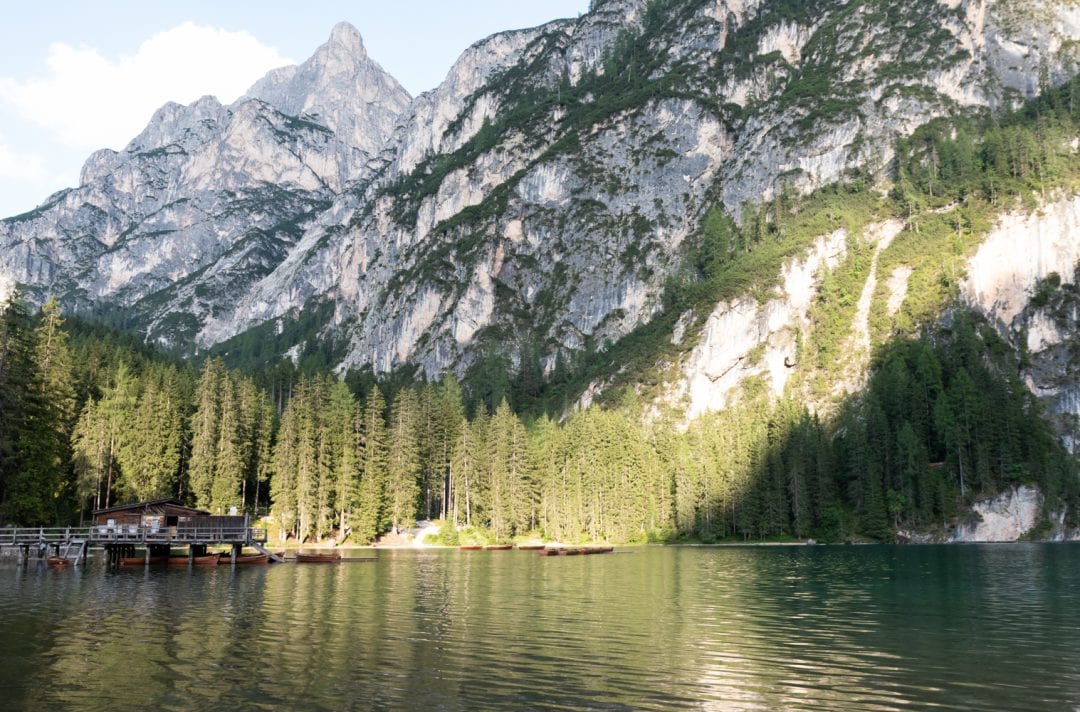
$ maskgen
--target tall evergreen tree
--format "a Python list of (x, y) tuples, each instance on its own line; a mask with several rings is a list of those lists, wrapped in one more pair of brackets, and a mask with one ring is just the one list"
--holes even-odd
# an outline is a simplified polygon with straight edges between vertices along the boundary
[(175, 369), (155, 368), (144, 374), (142, 381), (142, 390), (137, 399), (131, 419), (123, 433), (119, 454), (122, 468), (125, 473), (126, 495), (136, 500), (148, 500), (176, 495), (179, 472), (182, 431), (180, 404), (176, 402), (171, 382), (175, 375)]
[(207, 509), (212, 503), (216, 467), (215, 462), (219, 447), (222, 410), (221, 403), (223, 387), (228, 377), (221, 359), (209, 359), (205, 364), (197, 385), (196, 396), (196, 410), (192, 425), (192, 440), (189, 470), (189, 487), (196, 505)]
[(387, 490), (389, 459), (389, 439), (385, 418), (385, 400), (377, 385), (370, 392), (365, 402), (362, 423), (360, 462), (360, 476), (356, 495), (356, 520), (352, 530), (356, 541), (369, 542), (385, 530), (386, 513), (388, 509)]
[(387, 493), (390, 522), (395, 531), (413, 524), (419, 500), (421, 467), (420, 450), (417, 439), (419, 400), (415, 392), (410, 389), (402, 389), (395, 397), (391, 408), (389, 436), (389, 458), (387, 472)]

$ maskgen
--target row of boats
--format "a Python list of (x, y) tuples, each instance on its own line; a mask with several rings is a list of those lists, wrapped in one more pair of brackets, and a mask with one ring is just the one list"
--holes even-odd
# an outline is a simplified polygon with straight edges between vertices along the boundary
[[(236, 565), (251, 565), (268, 564), (271, 558), (265, 554), (240, 555), (233, 561), (228, 553), (216, 553), (191, 557), (187, 555), (155, 556), (147, 558), (143, 556), (120, 558), (119, 564), (126, 567), (143, 566), (148, 564), (152, 566), (169, 566), (184, 567), (189, 565), (198, 566)], [(366, 562), (375, 561), (377, 557), (346, 557), (337, 552), (329, 553), (306, 553), (300, 552), (291, 557), (285, 557), (282, 551), (276, 555), (287, 561), (294, 561), (298, 563), (325, 563)], [(53, 568), (64, 568), (71, 565), (71, 561), (65, 557), (49, 556), (46, 563)]]
[[(257, 565), (269, 563), (270, 557), (266, 554), (253, 554), (236, 556), (235, 562), (229, 554), (216, 553), (191, 557), (187, 555), (154, 556), (147, 558), (143, 556), (121, 558), (118, 563), (122, 566), (191, 566), (243, 565)], [(460, 546), (459, 550), (510, 550), (535, 551), (541, 556), (566, 556), (611, 553), (615, 549), (611, 546), (575, 546), (532, 544), (499, 544), (487, 545), (469, 544)], [(344, 557), (339, 552), (317, 553), (298, 552), (292, 557), (284, 557), (284, 552), (280, 552), (278, 556), (297, 563), (323, 563), (368, 562), (375, 561), (377, 557)], [(63, 568), (70, 565), (71, 561), (66, 558), (58, 556), (48, 556), (47, 565), (54, 568)]]
[[(516, 546), (517, 550), (530, 550), (537, 551), (540, 556), (565, 556), (610, 553), (614, 551), (614, 546), (575, 546), (532, 544), (522, 544)], [(460, 545), (459, 550), (509, 550), (516, 548), (511, 544), (481, 545), (472, 544), (468, 545)]]
[[(124, 557), (119, 560), (120, 566), (143, 566), (147, 564), (154, 566), (186, 566), (190, 564), (194, 566), (206, 566), (229, 565), (234, 563), (229, 554), (216, 553), (191, 557), (187, 555), (153, 556), (148, 559), (144, 557)], [(269, 563), (269, 556), (265, 554), (238, 555), (234, 562), (239, 565), (256, 565)]]

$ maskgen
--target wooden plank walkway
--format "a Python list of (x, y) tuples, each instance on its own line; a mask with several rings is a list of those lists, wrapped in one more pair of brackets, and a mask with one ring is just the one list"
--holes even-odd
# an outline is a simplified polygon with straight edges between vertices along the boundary
[(110, 527), (104, 526), (49, 528), (0, 528), (0, 546), (22, 546), (40, 544), (63, 545), (77, 539), (97, 547), (115, 543), (138, 544), (238, 544), (250, 545), (263, 544), (267, 541), (266, 529), (251, 527), (227, 528), (204, 528), (192, 527), (154, 528), (132, 525)]
[(155, 527), (136, 525), (96, 525), (88, 527), (74, 527), (0, 528), (0, 549), (7, 547), (19, 548), (21, 562), (29, 561), (31, 549), (35, 549), (39, 559), (44, 557), (50, 549), (55, 551), (55, 556), (70, 559), (77, 564), (86, 559), (89, 548), (104, 548), (108, 554), (111, 563), (115, 563), (123, 556), (134, 556), (136, 545), (146, 549), (146, 559), (148, 563), (153, 552), (168, 554), (171, 546), (187, 546), (190, 553), (200, 548), (203, 552), (210, 545), (228, 545), (232, 548), (231, 557), (234, 562), (244, 546), (249, 546), (269, 555), (276, 561), (281, 560), (266, 550), (267, 533), (265, 529), (251, 526), (231, 527)]

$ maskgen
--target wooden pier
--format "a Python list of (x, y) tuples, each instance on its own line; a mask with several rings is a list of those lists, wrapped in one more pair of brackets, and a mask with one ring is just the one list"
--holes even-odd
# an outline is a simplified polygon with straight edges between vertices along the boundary
[(230, 559), (234, 563), (244, 547), (251, 547), (279, 562), (278, 557), (265, 549), (266, 529), (252, 527), (246, 517), (207, 517), (199, 519), (212, 520), (240, 520), (241, 526), (214, 526), (214, 522), (195, 522), (193, 526), (177, 526), (163, 527), (132, 524), (98, 525), (87, 527), (43, 528), (0, 528), (0, 549), (11, 547), (18, 549), (20, 562), (25, 564), (34, 552), (37, 558), (43, 560), (51, 554), (77, 564), (85, 562), (90, 548), (100, 548), (105, 550), (110, 565), (115, 565), (123, 558), (135, 557), (137, 549), (142, 549), (147, 565), (153, 557), (168, 556), (173, 547), (187, 547), (189, 558), (205, 553), (208, 546), (230, 546)]

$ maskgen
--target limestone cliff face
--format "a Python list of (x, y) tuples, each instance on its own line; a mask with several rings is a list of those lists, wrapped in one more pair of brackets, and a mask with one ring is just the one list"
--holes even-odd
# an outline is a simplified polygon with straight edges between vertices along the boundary
[(899, 533), (900, 540), (918, 543), (1004, 543), (1015, 542), (1034, 537), (1054, 541), (1073, 541), (1080, 538), (1080, 532), (1064, 527), (1064, 513), (1044, 511), (1044, 496), (1036, 487), (1025, 485), (1008, 489), (996, 496), (976, 501), (963, 521), (943, 533), (935, 534), (903, 531)]
[[(818, 1), (800, 9), (767, 0), (600, 0), (583, 16), (489, 37), (466, 50), (439, 87), (412, 100), (366, 54), (355, 30), (341, 25), (307, 63), (270, 73), (231, 107), (207, 98), (188, 107), (167, 105), (123, 153), (100, 152), (88, 160), (80, 187), (53, 196), (39, 209), (0, 223), (0, 284), (21, 281), (83, 309), (118, 309), (148, 335), (172, 344), (209, 346), (326, 300), (335, 306), (328, 320), (306, 338), (331, 338), (340, 345), (340, 368), (371, 366), (377, 373), (415, 364), (429, 377), (451, 369), (460, 374), (493, 354), (517, 364), (523, 352), (538, 354), (544, 365), (619, 338), (657, 313), (665, 279), (682, 268), (686, 245), (709, 206), (720, 205), (737, 217), (746, 203), (771, 199), (781, 185), (802, 192), (857, 172), (871, 179), (888, 168), (893, 140), (938, 115), (1014, 104), (1066, 74), (1080, 30), (1080, 15), (1071, 5), (1039, 1), (927, 0), (909, 3)], [(803, 304), (789, 292), (763, 305), (740, 302), (716, 306), (703, 355), (690, 358), (686, 388), (699, 412), (719, 406), (735, 344), (767, 343), (763, 364), (782, 381), (776, 362)], [(831, 258), (825, 253), (791, 268), (809, 279)]]
[(229, 107), (208, 96), (186, 107), (169, 103), (156, 112), (147, 128), (122, 151), (103, 150), (92, 155), (83, 167), (79, 188), (60, 192), (32, 212), (0, 221), (0, 281), (24, 283), (39, 298), (51, 292), (60, 296), (68, 309), (87, 312), (120, 310), (150, 337), (173, 346), (188, 346), (202, 320), (224, 309), (236, 296), (280, 263), (306, 228), (386, 142), (409, 98), (401, 87), (366, 56), (356, 30), (341, 25), (306, 64), (274, 71)]
[(1080, 263), (1080, 195), (1056, 196), (1036, 209), (1006, 214), (999, 222), (970, 262), (967, 278), (962, 284), (963, 295), (969, 304), (987, 316), (1009, 342), (1027, 352), (1029, 365), (1025, 372), (1028, 387), (1043, 400), (1070, 452), (1076, 452), (1080, 435), (1080, 340), (1077, 320), (1080, 316), (1080, 299), (1077, 295), (1077, 267)]
[[(683, 378), (677, 381), (667, 398), (674, 405), (685, 403), (688, 419), (726, 407), (749, 377), (763, 377), (772, 396), (782, 395), (795, 366), (797, 334), (811, 327), (809, 309), (823, 272), (837, 266), (846, 252), (847, 231), (839, 230), (818, 240), (804, 258), (791, 261), (784, 267), (781, 284), (773, 289), (769, 299), (763, 303), (751, 297), (720, 303), (708, 317), (698, 342), (681, 363)], [(695, 318), (691, 312), (683, 316), (686, 323)]]
[[(338, 306), (328, 332), (344, 333), (349, 342), (342, 367), (371, 366), (377, 373), (415, 363), (430, 377), (450, 368), (460, 374), (490, 350), (505, 351), (515, 363), (523, 348), (539, 349), (544, 362), (617, 338), (654, 315), (664, 279), (680, 266), (681, 250), (707, 206), (718, 201), (737, 216), (745, 203), (770, 199), (780, 183), (806, 191), (857, 170), (881, 171), (889, 163), (892, 139), (939, 115), (968, 108), (1008, 106), (1036, 92), (1040, 67), (1060, 79), (1070, 37), (1080, 37), (1073, 11), (1050, 4), (1020, 19), (1008, 3), (914, 3), (892, 11), (827, 2), (804, 19), (785, 16), (766, 2), (676, 2), (652, 16), (646, 2), (602, 2), (582, 18), (494, 36), (468, 49), (437, 90), (418, 97), (387, 150), (382, 171), (337, 200), (277, 271), (199, 333), (203, 344), (215, 343), (256, 324), (294, 312), (313, 297), (329, 296)], [(724, 339), (751, 342), (760, 336), (752, 325), (747, 333), (725, 332)], [(609, 109), (602, 91), (627, 97)], [(640, 39), (627, 51), (628, 33)]]

